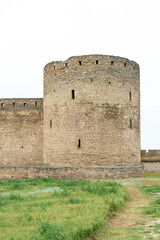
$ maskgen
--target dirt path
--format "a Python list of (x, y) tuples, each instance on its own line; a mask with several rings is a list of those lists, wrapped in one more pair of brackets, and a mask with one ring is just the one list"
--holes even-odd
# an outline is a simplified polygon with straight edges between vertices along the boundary
[(120, 226), (131, 226), (135, 225), (137, 220), (141, 215), (141, 211), (140, 207), (147, 206), (148, 204), (148, 202), (146, 198), (141, 192), (140, 190), (133, 186), (126, 186), (125, 188), (130, 198), (130, 201), (128, 201), (125, 207), (126, 208), (121, 210), (123, 211), (121, 211), (108, 222), (108, 228), (112, 228)]
[(104, 231), (97, 233), (97, 236), (93, 239), (98, 240), (129, 240), (134, 239), (132, 240), (137, 240), (146, 239), (141, 236), (141, 237), (135, 235), (135, 229), (137, 229), (137, 233), (144, 229), (143, 220), (141, 223), (141, 218), (145, 218), (142, 215), (141, 211), (141, 207), (144, 207), (148, 205), (148, 201), (147, 199), (138, 188), (134, 186), (128, 185), (124, 187), (128, 193), (130, 197), (130, 202), (129, 200), (123, 209), (122, 209), (114, 216), (108, 221)]

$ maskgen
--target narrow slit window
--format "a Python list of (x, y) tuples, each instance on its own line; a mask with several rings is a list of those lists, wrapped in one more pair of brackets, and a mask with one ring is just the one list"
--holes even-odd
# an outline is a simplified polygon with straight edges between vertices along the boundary
[(111, 61), (111, 65), (115, 64), (114, 63), (114, 61)]
[(96, 61), (96, 65), (98, 65), (99, 61), (97, 59)]
[(82, 140), (78, 139), (78, 148), (82, 147), (81, 146), (81, 141)]
[(24, 107), (25, 106), (28, 104), (24, 103)]
[(129, 100), (131, 101), (132, 98), (131, 91), (129, 93)]
[(50, 120), (50, 128), (52, 128), (52, 120)]
[(130, 129), (132, 129), (132, 119), (130, 119)]
[(72, 90), (72, 99), (75, 99), (75, 92), (76, 91)]
[(55, 67), (54, 65), (54, 69), (55, 71)]
[(82, 63), (83, 62), (79, 61), (79, 65), (82, 65)]
[(13, 102), (13, 106), (16, 106), (16, 104), (17, 103)]

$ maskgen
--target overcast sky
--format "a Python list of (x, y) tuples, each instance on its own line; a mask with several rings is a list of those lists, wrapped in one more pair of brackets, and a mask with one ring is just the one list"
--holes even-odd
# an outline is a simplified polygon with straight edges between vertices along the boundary
[(160, 0), (13, 0), (0, 0), (0, 98), (29, 97), (43, 97), (43, 69), (44, 65), (53, 60), (64, 60), (71, 56), (77, 55), (96, 54), (114, 55), (128, 58), (135, 61), (140, 65), (141, 73), (141, 145), (143, 149), (160, 149), (160, 49)]

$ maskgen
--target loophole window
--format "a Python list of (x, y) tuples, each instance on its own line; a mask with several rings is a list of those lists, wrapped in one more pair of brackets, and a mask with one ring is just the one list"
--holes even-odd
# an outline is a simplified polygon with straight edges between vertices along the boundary
[(130, 129), (132, 129), (132, 119), (130, 119)]
[(50, 120), (50, 128), (52, 128), (52, 120)]
[(75, 92), (76, 91), (72, 90), (72, 99), (75, 99)]
[(78, 148), (82, 147), (81, 146), (81, 141), (82, 140), (78, 139)]

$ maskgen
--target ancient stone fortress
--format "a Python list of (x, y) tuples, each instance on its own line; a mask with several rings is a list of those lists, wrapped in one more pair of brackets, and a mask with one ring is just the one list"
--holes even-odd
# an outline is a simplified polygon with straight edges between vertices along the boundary
[(130, 177), (143, 175), (143, 165), (141, 164), (140, 145), (140, 82), (139, 68), (138, 64), (125, 58), (101, 55), (90, 55), (84, 56), (72, 57), (65, 61), (51, 62), (44, 67), (44, 99), (0, 99), (0, 179), (11, 178), (54, 177), (55, 178), (87, 178)]

